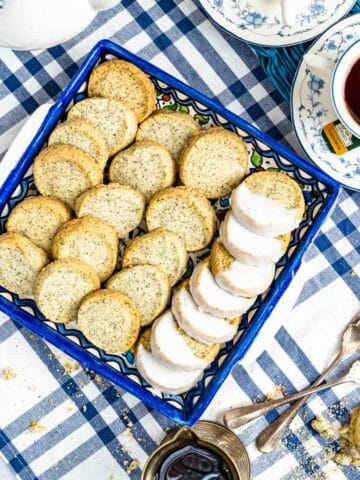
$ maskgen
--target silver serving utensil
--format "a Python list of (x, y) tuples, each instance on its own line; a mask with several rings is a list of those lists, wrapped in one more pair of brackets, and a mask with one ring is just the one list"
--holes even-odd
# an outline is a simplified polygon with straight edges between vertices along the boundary
[[(257, 438), (256, 444), (258, 449), (264, 453), (268, 453), (274, 450), (286, 431), (290, 426), (295, 417), (306, 402), (308, 397), (303, 398), (287, 409), (272, 423), (263, 430)], [(323, 372), (313, 384), (313, 386), (320, 385), (328, 374), (334, 370), (340, 363), (344, 359), (360, 351), (360, 313), (358, 313), (346, 328), (343, 333), (340, 348), (338, 354), (329, 366)]]
[(283, 405), (320, 391), (348, 382), (352, 382), (360, 385), (360, 360), (353, 362), (347, 373), (335, 381), (329, 382), (322, 385), (310, 388), (298, 393), (279, 399), (251, 405), (236, 408), (225, 413), (224, 418), (225, 424), (232, 429), (237, 428), (245, 424), (258, 417), (263, 415), (274, 409)]

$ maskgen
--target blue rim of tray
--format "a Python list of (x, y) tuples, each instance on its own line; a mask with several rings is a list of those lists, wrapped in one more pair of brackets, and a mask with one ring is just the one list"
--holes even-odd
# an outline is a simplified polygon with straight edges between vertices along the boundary
[[(261, 302), (248, 328), (242, 334), (240, 339), (223, 360), (219, 369), (204, 390), (204, 379), (200, 383), (200, 387), (195, 387), (192, 400), (202, 391), (203, 395), (197, 399), (195, 405), (188, 411), (181, 410), (147, 390), (141, 385), (104, 362), (85, 349), (32, 315), (19, 308), (24, 306), (33, 309), (34, 303), (31, 299), (25, 300), (4, 290), (6, 296), (12, 296), (12, 302), (0, 294), (0, 309), (16, 321), (56, 346), (80, 362), (134, 395), (148, 405), (180, 424), (191, 425), (197, 421), (205, 410), (233, 367), (246, 353), (298, 269), (303, 255), (335, 203), (339, 193), (339, 184), (323, 172), (271, 138), (212, 100), (175, 78), (110, 41), (102, 39), (91, 51), (57, 101), (50, 109), (32, 142), (10, 174), (0, 191), (0, 213), (4, 208), (15, 189), (25, 181), (24, 176), (52, 130), (63, 115), (66, 108), (75, 96), (93, 68), (103, 55), (114, 55), (132, 62), (152, 76), (199, 102), (258, 141), (263, 143), (272, 150), (271, 154), (282, 157), (288, 162), (299, 168), (324, 185), (327, 191), (326, 199), (292, 254), (290, 262), (283, 268), (265, 300)], [(266, 156), (267, 151), (262, 151), (262, 155)], [(278, 163), (283, 163), (278, 158)]]

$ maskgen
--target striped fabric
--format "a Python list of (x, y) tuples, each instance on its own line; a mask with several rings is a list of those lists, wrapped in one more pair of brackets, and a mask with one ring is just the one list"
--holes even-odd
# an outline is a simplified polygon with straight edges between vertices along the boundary
[[(0, 468), (0, 479), (45, 480), (105, 480), (140, 479), (142, 465), (173, 424), (166, 418), (148, 408), (131, 395), (115, 388), (92, 372), (86, 371), (55, 349), (2, 315), (0, 318), (0, 453), (9, 469)], [(113, 10), (101, 13), (87, 30), (66, 44), (39, 53), (21, 52), (0, 49), (0, 156), (4, 154), (24, 119), (40, 104), (56, 97), (66, 84), (89, 49), (101, 38), (110, 38), (209, 95), (276, 138), (291, 143), (292, 138), (287, 106), (265, 75), (252, 51), (245, 45), (219, 30), (208, 21), (195, 2), (188, 0), (126, 0)], [(208, 409), (203, 418), (220, 420), (225, 410), (232, 406), (262, 398), (281, 389), (291, 392), (304, 387), (313, 381), (335, 354), (340, 332), (359, 307), (360, 194), (344, 192), (337, 207), (310, 249), (300, 270), (244, 361), (236, 366)], [(238, 433), (248, 449), (252, 462), (253, 478), (257, 480), (287, 480), (328, 478), (336, 480), (359, 478), (359, 472), (352, 467), (337, 468), (332, 461), (324, 461), (326, 447), (336, 448), (336, 442), (327, 442), (311, 429), (310, 423), (316, 414), (323, 413), (335, 424), (347, 422), (349, 410), (359, 401), (359, 391), (348, 384), (313, 397), (293, 424), (293, 428), (276, 451), (268, 455), (259, 454), (254, 444), (255, 437), (279, 412), (274, 412), (242, 428)], [(11, 367), (17, 375), (13, 380), (5, 380), (1, 374), (5, 367)]]

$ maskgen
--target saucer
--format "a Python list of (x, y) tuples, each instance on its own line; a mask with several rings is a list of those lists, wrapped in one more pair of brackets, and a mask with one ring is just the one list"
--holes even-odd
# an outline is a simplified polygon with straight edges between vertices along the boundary
[(279, 46), (288, 46), (307, 41), (319, 35), (341, 19), (353, 6), (356, 0), (302, 0), (295, 24), (290, 26), (283, 23), (280, 0), (199, 0), (204, 10), (216, 23), (235, 36), (247, 42), (260, 46), (272, 47)]
[[(334, 179), (350, 189), (360, 190), (360, 147), (339, 156), (331, 152), (322, 136), (323, 127), (337, 119), (331, 100), (331, 73), (324, 74), (324, 78), (319, 79), (303, 61), (299, 65), (294, 81), (291, 96), (291, 112), (294, 129), (300, 144), (312, 161)], [(345, 51), (354, 43), (360, 39), (360, 13), (349, 17), (336, 24), (318, 39), (306, 53), (313, 54), (322, 53), (335, 63)]]

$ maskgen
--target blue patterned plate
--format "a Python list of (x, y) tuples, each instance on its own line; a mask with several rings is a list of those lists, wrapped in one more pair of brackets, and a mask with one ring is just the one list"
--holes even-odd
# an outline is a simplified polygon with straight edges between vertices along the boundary
[[(307, 208), (304, 220), (294, 233), (288, 250), (277, 266), (276, 279), (268, 292), (261, 296), (243, 317), (236, 338), (224, 346), (197, 386), (186, 394), (174, 396), (159, 394), (144, 381), (135, 368), (133, 355), (130, 351), (120, 355), (110, 355), (88, 342), (75, 325), (56, 324), (44, 318), (31, 298), (21, 297), (0, 287), (0, 308), (12, 318), (117, 385), (124, 388), (152, 407), (181, 424), (191, 424), (197, 421), (237, 361), (243, 357), (299, 267), (303, 254), (334, 204), (338, 194), (337, 184), (319, 170), (306, 162), (292, 152), (208, 98), (148, 63), (109, 41), (102, 41), (90, 53), (68, 86), (54, 105), (15, 169), (0, 190), (0, 232), (4, 231), (5, 225), (10, 212), (24, 197), (35, 193), (31, 168), (34, 158), (44, 144), (56, 124), (63, 118), (66, 111), (75, 102), (86, 96), (87, 79), (94, 65), (112, 56), (127, 59), (149, 73), (157, 91), (157, 107), (189, 113), (206, 128), (217, 124), (237, 132), (246, 142), (249, 152), (249, 167), (251, 171), (266, 169), (281, 169), (295, 178), (303, 190)], [(206, 249), (191, 256), (185, 276), (189, 276), (195, 264), (210, 252)], [(228, 207), (228, 199), (224, 198), (216, 202), (215, 206), (219, 220), (223, 218)], [(141, 226), (122, 242), (122, 248), (129, 239), (145, 232)]]
[(210, 17), (219, 25), (237, 37), (247, 42), (260, 46), (270, 47), (291, 45), (304, 42), (316, 37), (338, 21), (349, 12), (356, 0), (287, 0), (293, 2), (294, 6), (299, 5), (294, 24), (286, 25), (283, 21), (281, 7), (281, 0), (200, 0), (201, 5)]
[[(293, 124), (299, 142), (312, 161), (334, 179), (351, 189), (360, 190), (360, 147), (352, 150), (343, 155), (339, 156), (331, 152), (321, 134), (323, 127), (337, 119), (331, 100), (331, 73), (326, 74), (324, 78), (319, 79), (313, 71), (302, 61), (295, 76), (291, 97), (292, 103), (291, 107)], [(343, 20), (323, 34), (311, 47), (307, 53), (312, 54), (322, 54), (335, 64), (342, 54), (354, 43), (360, 40), (360, 13)]]

